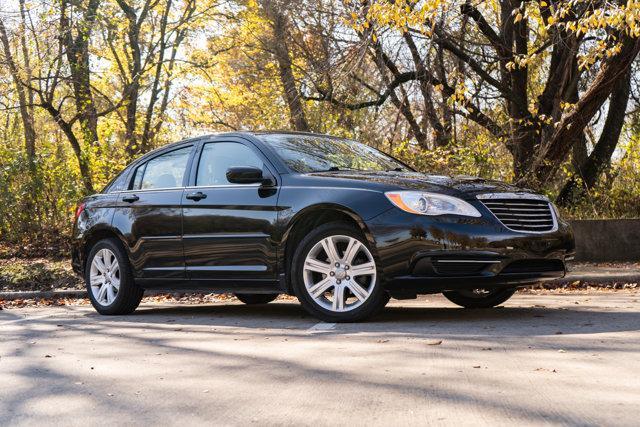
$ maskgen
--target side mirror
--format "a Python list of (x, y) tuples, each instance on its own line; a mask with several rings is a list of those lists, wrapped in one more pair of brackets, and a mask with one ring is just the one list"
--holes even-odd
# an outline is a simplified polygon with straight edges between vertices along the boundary
[(253, 167), (232, 167), (227, 170), (226, 175), (227, 180), (231, 183), (238, 184), (243, 184), (262, 183), (265, 181), (262, 169)]

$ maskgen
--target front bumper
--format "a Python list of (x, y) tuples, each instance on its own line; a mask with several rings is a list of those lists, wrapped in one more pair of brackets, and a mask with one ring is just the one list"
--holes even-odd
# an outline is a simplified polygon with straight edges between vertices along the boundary
[(513, 287), (564, 277), (565, 271), (565, 259), (574, 254), (574, 240), (568, 224), (559, 219), (556, 231), (545, 233), (526, 233), (509, 230), (494, 218), (486, 217), (474, 218), (454, 216), (429, 217), (409, 214), (397, 209), (392, 209), (367, 222), (369, 237), (376, 249), (377, 262), (380, 266), (386, 288), (393, 294), (409, 294), (432, 293), (460, 289)]

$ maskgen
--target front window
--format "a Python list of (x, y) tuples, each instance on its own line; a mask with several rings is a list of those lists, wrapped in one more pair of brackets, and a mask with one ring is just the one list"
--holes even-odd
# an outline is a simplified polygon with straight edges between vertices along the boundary
[(285, 163), (290, 168), (296, 172), (302, 173), (338, 170), (381, 171), (411, 171), (407, 166), (385, 154), (367, 145), (350, 140), (309, 135), (267, 134), (260, 136), (263, 142), (270, 146)]
[(226, 174), (229, 168), (236, 167), (253, 167), (263, 169), (263, 161), (248, 147), (242, 144), (233, 142), (217, 142), (204, 145), (198, 167), (196, 183), (197, 186), (206, 186), (227, 185), (231, 184), (227, 179)]

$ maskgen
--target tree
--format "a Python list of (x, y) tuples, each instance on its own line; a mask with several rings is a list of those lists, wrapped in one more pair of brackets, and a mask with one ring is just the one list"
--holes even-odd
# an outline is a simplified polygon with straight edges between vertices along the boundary
[(283, 93), (289, 109), (291, 127), (296, 130), (301, 131), (309, 131), (309, 127), (302, 104), (302, 97), (298, 90), (294, 74), (289, 48), (289, 38), (287, 10), (291, 10), (292, 2), (288, 0), (283, 1), (273, 0), (261, 0), (260, 3), (264, 13), (271, 23), (272, 29), (271, 37), (263, 42), (265, 49), (271, 52), (278, 66), (280, 81), (283, 87)]
[[(125, 131), (124, 139), (129, 157), (149, 150), (164, 121), (177, 58), (177, 54), (191, 27), (196, 9), (196, 0), (187, 0), (180, 2), (153, 0), (145, 0), (140, 8), (136, 8), (131, 1), (115, 0), (126, 23), (126, 38), (122, 40), (120, 29), (121, 17), (116, 13), (108, 20), (104, 38), (119, 72), (123, 86), (122, 90), (125, 113), (124, 119)], [(148, 93), (148, 103), (141, 108), (141, 95)]]
[(629, 69), (622, 78), (617, 79), (615, 86), (609, 100), (608, 113), (601, 134), (590, 155), (577, 166), (575, 174), (569, 179), (560, 192), (558, 198), (558, 203), (565, 206), (575, 201), (595, 186), (600, 176), (606, 168), (610, 166), (611, 158), (619, 141), (623, 126), (631, 88), (631, 73)]
[[(308, 99), (329, 101), (347, 108), (365, 108), (380, 105), (388, 99), (402, 107), (392, 96), (414, 81), (420, 81), (424, 99), (430, 99), (429, 91), (442, 93), (454, 107), (454, 114), (477, 123), (497, 138), (501, 138), (513, 156), (514, 175), (520, 182), (540, 187), (553, 178), (558, 167), (567, 157), (595, 114), (605, 103), (617, 78), (625, 73), (640, 49), (637, 9), (633, 4), (597, 4), (570, 1), (532, 2), (501, 0), (496, 3), (476, 3), (466, 0), (449, 3), (398, 1), (375, 0), (366, 2), (352, 10), (352, 27), (361, 35), (361, 43), (371, 47), (391, 71), (391, 78), (382, 81), (384, 88), (368, 101), (348, 102), (325, 90)], [(413, 67), (404, 60), (403, 69), (385, 59), (391, 57), (378, 46), (396, 46), (396, 57), (402, 58), (404, 48), (393, 44), (400, 32), (412, 56)], [(423, 41), (423, 50), (433, 52), (434, 57), (445, 55), (433, 68), (443, 70), (439, 76), (428, 68), (430, 55), (420, 59), (412, 37)], [(427, 105), (422, 112), (437, 133), (449, 126), (436, 126), (434, 110)], [(414, 137), (421, 143), (422, 136), (414, 130)], [(441, 109), (440, 117), (444, 117), (447, 109)], [(411, 117), (404, 114), (411, 124)]]
[[(21, 76), (21, 71), (12, 51), (8, 34), (2, 18), (0, 18), (0, 41), (2, 45), (6, 66), (10, 73), (18, 98), (18, 106), (22, 122), (25, 144), (25, 150), (30, 169), (33, 169), (35, 164), (36, 146), (36, 135), (33, 117), (33, 91), (25, 84), (24, 80)], [(24, 66), (26, 73), (26, 80), (30, 82), (32, 73), (30, 64), (28, 48), (26, 42), (24, 26), (25, 20), (24, 0), (20, 0), (20, 11), (22, 27), (22, 36), (20, 39), (20, 43), (23, 55)]]

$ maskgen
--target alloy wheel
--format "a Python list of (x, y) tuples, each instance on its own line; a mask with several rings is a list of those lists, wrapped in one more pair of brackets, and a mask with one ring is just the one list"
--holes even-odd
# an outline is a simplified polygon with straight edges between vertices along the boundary
[(353, 237), (342, 235), (334, 235), (322, 239), (312, 247), (305, 259), (303, 270), (303, 277), (306, 290), (316, 304), (327, 310), (335, 312), (344, 312), (352, 310), (360, 306), (370, 297), (376, 283), (376, 264), (370, 251), (362, 242)]
[(110, 249), (101, 249), (95, 254), (91, 263), (89, 278), (90, 282), (91, 291), (96, 301), (103, 306), (108, 306), (112, 304), (116, 298), (120, 285), (120, 268), (115, 254)]

